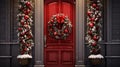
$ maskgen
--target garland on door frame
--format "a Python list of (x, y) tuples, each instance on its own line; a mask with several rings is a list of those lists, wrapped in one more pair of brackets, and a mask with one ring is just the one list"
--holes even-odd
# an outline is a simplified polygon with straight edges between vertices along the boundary
[(99, 43), (102, 39), (102, 0), (88, 0), (87, 7), (87, 30), (86, 34), (87, 32), (86, 39), (87, 40), (91, 55), (90, 54), (89, 58), (103, 58), (103, 57), (100, 53), (100, 48), (101, 48)]
[(18, 33), (19, 45), (20, 51), (20, 55), (17, 56), (18, 59), (28, 58), (32, 58), (31, 53), (32, 48), (34, 44), (33, 41), (33, 36), (31, 27), (33, 22), (32, 17), (32, 12), (33, 14), (32, 10), (33, 6), (31, 2), (26, 0), (20, 0), (19, 3), (18, 11), (19, 11), (17, 15), (18, 25), (17, 31)]
[(49, 22), (48, 23), (48, 31), (50, 36), (56, 39), (66, 39), (70, 34), (72, 30), (72, 25), (70, 21), (67, 16), (66, 16), (63, 14), (56, 14), (58, 15), (53, 15), (53, 16)]

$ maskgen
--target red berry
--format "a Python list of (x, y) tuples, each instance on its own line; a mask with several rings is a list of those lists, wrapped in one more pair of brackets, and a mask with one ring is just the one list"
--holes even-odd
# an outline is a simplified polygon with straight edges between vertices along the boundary
[(29, 6), (27, 7), (31, 6), (30, 2), (26, 2), (26, 6)]
[(97, 38), (99, 37), (95, 36), (92, 38), (96, 41), (99, 39)]
[(21, 25), (24, 25), (24, 22), (20, 22)]
[(26, 44), (27, 47), (31, 46), (29, 45), (31, 44)]
[(97, 5), (95, 3), (91, 5), (94, 7), (94, 9)]
[(30, 35), (26, 37), (28, 37), (28, 39), (32, 38), (32, 36)]
[(27, 16), (30, 12), (29, 8), (28, 10), (25, 10), (24, 12)]
[(63, 31), (66, 33), (68, 33), (68, 30), (66, 29)]
[(98, 44), (95, 42), (90, 45), (95, 46)]
[(29, 25), (29, 22), (26, 22), (26, 25)]
[(29, 28), (28, 25), (24, 25), (24, 26), (27, 30)]
[(57, 32), (54, 32), (54, 35), (57, 35)]
[(27, 9), (27, 12), (30, 13), (30, 11), (31, 10)]
[(27, 51), (27, 48), (24, 48), (24, 51)]
[(29, 35), (30, 34), (28, 30), (26, 33), (26, 35)]
[(25, 20), (28, 20), (29, 18), (28, 14), (27, 16), (26, 14), (24, 17)]
[(88, 34), (91, 35), (92, 35), (92, 31), (88, 31)]
[(92, 53), (95, 54), (97, 52), (96, 49), (92, 49)]
[(94, 21), (95, 19), (94, 18), (90, 18), (90, 21)]
[(89, 11), (88, 10), (87, 15), (90, 15), (92, 13)]
[(99, 7), (96, 7), (97, 10), (99, 10)]
[(22, 28), (18, 28), (18, 31), (22, 31)]
[(91, 29), (94, 25), (94, 23), (89, 23), (89, 27), (91, 27)]

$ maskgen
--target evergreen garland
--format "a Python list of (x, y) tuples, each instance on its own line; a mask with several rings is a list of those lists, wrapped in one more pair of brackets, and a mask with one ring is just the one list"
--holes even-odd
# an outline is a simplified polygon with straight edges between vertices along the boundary
[(33, 12), (32, 11), (33, 7), (32, 2), (25, 0), (20, 0), (19, 3), (18, 12), (17, 16), (18, 24), (18, 30), (17, 28), (19, 42), (20, 52), (20, 56), (19, 54), (17, 58), (23, 58), (23, 56), (28, 56), (25, 58), (31, 58), (32, 56), (31, 55), (31, 51), (34, 44), (33, 42), (33, 38), (32, 29), (31, 29), (33, 21), (32, 18), (33, 18), (32, 15)]
[(90, 53), (96, 55), (100, 54), (100, 48), (101, 48), (99, 43), (102, 39), (102, 21), (103, 23), (102, 18), (102, 0), (88, 0), (87, 7), (87, 30), (86, 34), (87, 32), (86, 39), (88, 43), (88, 45), (90, 49)]

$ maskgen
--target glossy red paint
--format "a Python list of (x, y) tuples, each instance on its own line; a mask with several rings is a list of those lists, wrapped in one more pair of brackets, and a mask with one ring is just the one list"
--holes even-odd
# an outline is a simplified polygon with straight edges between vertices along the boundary
[[(44, 34), (46, 37), (45, 45), (44, 50), (44, 61), (45, 67), (74, 67), (75, 65), (75, 4), (74, 2), (76, 1), (72, 0), (45, 0), (44, 3)], [(53, 38), (50, 37), (48, 31), (47, 24), (50, 19), (51, 19), (52, 15), (59, 14), (57, 13), (62, 13), (67, 16), (68, 16), (70, 20), (72, 23), (72, 34), (71, 32), (70, 36), (68, 36), (66, 40), (57, 40)]]

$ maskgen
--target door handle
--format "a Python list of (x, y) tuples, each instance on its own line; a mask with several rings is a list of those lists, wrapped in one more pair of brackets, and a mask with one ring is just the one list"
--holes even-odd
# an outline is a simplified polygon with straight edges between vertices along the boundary
[(44, 47), (47, 47), (46, 42), (46, 34), (44, 37)]

